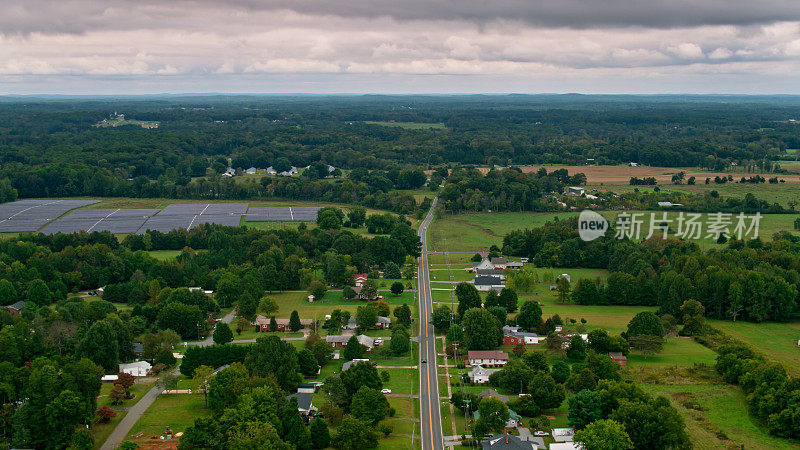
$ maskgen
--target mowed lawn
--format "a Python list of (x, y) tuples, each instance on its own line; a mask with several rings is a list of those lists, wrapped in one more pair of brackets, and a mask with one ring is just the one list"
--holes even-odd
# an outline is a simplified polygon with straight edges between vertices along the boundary
[(772, 358), (785, 364), (788, 368), (796, 373), (800, 373), (800, 348), (796, 345), (800, 335), (800, 323), (753, 323), (741, 321), (734, 322), (730, 321), (712, 320), (710, 324), (727, 334), (744, 342), (751, 346), (756, 350)]
[(153, 442), (150, 436), (160, 436), (168, 425), (175, 433), (185, 431), (187, 427), (193, 424), (195, 419), (203, 417), (208, 417), (212, 414), (204, 405), (204, 399), (202, 395), (192, 394), (175, 394), (167, 395), (161, 394), (135, 424), (129, 433), (127, 439), (138, 443)]
[[(276, 317), (289, 317), (292, 311), (297, 310), (301, 318), (308, 318), (313, 319), (316, 313), (318, 320), (324, 320), (324, 316), (335, 309), (347, 310), (354, 314), (358, 306), (362, 306), (368, 303), (357, 299), (349, 300), (343, 299), (340, 291), (328, 291), (322, 300), (318, 300), (312, 303), (308, 302), (308, 291), (294, 292), (276, 292), (268, 293), (267, 296), (273, 299), (279, 307)], [(387, 291), (381, 291), (380, 295), (384, 295), (384, 300), (388, 302), (392, 309), (405, 303), (414, 310), (416, 307), (416, 292), (406, 291), (400, 295), (396, 296)]]
[[(641, 385), (645, 390), (654, 395), (661, 395), (668, 398), (684, 419), (691, 440), (695, 449), (745, 448), (750, 449), (798, 449), (798, 443), (769, 435), (764, 426), (753, 421), (747, 413), (744, 395), (738, 386), (728, 385)], [(686, 408), (686, 400), (696, 400), (704, 411)]]
[(663, 351), (655, 355), (651, 355), (646, 358), (639, 352), (633, 351), (628, 355), (627, 360), (628, 366), (662, 367), (669, 366), (690, 366), (694, 364), (698, 364), (715, 365), (717, 353), (689, 338), (670, 337), (664, 344)]

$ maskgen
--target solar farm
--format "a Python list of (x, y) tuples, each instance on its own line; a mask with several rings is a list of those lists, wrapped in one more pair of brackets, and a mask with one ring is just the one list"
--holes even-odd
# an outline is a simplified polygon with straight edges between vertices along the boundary
[(248, 209), (246, 216), (246, 221), (277, 221), (281, 222), (296, 221), (312, 221), (316, 220), (317, 214), (321, 207), (254, 207)]
[(217, 203), (171, 204), (162, 209), (123, 209), (83, 208), (101, 202), (98, 200), (21, 200), (0, 205), (0, 232), (31, 232), (40, 231), (45, 234), (105, 231), (117, 234), (144, 234), (148, 229), (165, 233), (175, 229), (191, 229), (203, 223), (211, 223), (226, 226), (239, 226), (243, 215), (247, 221), (264, 222), (274, 222), (315, 221), (320, 207), (249, 207), (247, 203)]

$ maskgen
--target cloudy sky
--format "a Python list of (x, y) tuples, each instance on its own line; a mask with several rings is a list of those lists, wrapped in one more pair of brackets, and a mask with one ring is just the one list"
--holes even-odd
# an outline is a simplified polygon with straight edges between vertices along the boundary
[(800, 93), (800, 7), (797, 0), (365, 0), (330, 1), (316, 0), (135, 0), (0, 0), (0, 94), (50, 93), (113, 94), (211, 92), (403, 93), (548, 92), (618, 93)]

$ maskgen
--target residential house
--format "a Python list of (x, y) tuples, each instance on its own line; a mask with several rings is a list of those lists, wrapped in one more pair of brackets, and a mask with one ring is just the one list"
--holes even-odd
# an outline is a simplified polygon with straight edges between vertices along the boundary
[(257, 169), (255, 167), (251, 167), (247, 169), (246, 169), (245, 173), (253, 175), (257, 173)]
[[(509, 409), (509, 418), (506, 423), (505, 429), (508, 430), (516, 429), (520, 423), (521, 419), (520, 415), (511, 409)], [(480, 412), (477, 410), (472, 413), (473, 421), (477, 422), (480, 417)]]
[(294, 393), (286, 397), (287, 400), (291, 400), (293, 398), (297, 399), (298, 409), (301, 415), (306, 416), (311, 412), (316, 412), (317, 408), (312, 404), (312, 396), (308, 394), (302, 393)]
[(478, 291), (488, 291), (493, 289), (497, 291), (502, 290), (505, 286), (504, 282), (500, 276), (479, 275), (472, 281)]
[(374, 348), (375, 344), (375, 338), (369, 336), (363, 335), (358, 335), (356, 337), (359, 343), (360, 344), (365, 347), (367, 351), (371, 351)]
[(494, 270), (495, 268), (491, 261), (488, 257), (484, 256), (479, 262), (473, 262), (472, 265), (473, 270), (476, 274), (478, 270)]
[(572, 442), (575, 431), (573, 428), (552, 428), (552, 435), (553, 439), (557, 442)]
[(269, 175), (276, 175), (277, 173), (275, 169), (271, 166), (269, 166), (269, 167), (265, 169), (266, 174)]
[(473, 351), (468, 351), (468, 357), (469, 365), (474, 366), (480, 365), (483, 366), (496, 366), (505, 365), (508, 361), (508, 354), (504, 352), (495, 350), (481, 351)]
[(360, 362), (369, 362), (369, 359), (354, 359), (350, 361), (346, 361), (342, 366), (341, 372), (342, 371), (343, 372), (348, 369), (354, 365), (356, 365)]
[(354, 283), (356, 287), (361, 287), (368, 278), (368, 274), (366, 273), (359, 273), (354, 276)]
[(508, 262), (507, 258), (503, 257), (495, 257), (490, 259), (491, 264), (493, 265), (496, 270), (503, 270), (507, 267)]
[(478, 394), (479, 399), (480, 398), (489, 397), (496, 398), (500, 400), (504, 403), (507, 403), (510, 399), (506, 396), (499, 394), (496, 390), (492, 389), (486, 389), (482, 391)]
[(133, 342), (132, 345), (132, 350), (134, 354), (136, 357), (140, 357), (143, 355), (144, 351), (143, 344), (138, 342)]
[(283, 171), (279, 173), (277, 173), (278, 176), (291, 177), (297, 174), (298, 174), (298, 170), (296, 166), (291, 166), (291, 168), (287, 171)]
[(508, 262), (506, 266), (508, 269), (515, 270), (522, 269), (524, 265), (522, 262)]
[(391, 319), (387, 317), (382, 316), (378, 316), (378, 319), (376, 323), (376, 327), (379, 328), (383, 329), (387, 329), (390, 327), (391, 323)]
[[(258, 327), (258, 331), (262, 332), (266, 332), (270, 331), (269, 327), (271, 320), (262, 315), (257, 315), (255, 321), (251, 324)], [(290, 319), (286, 318), (276, 318), (277, 330), (275, 331), (285, 332), (290, 331)], [(303, 327), (310, 327), (313, 323), (313, 319), (302, 319), (301, 317), (300, 322)]]
[(317, 384), (313, 383), (299, 383), (297, 389), (297, 393), (306, 394), (312, 394), (316, 392), (316, 390)]
[(505, 326), (503, 327), (503, 345), (516, 345), (520, 344), (527, 345), (535, 345), (539, 344), (547, 338), (534, 333), (522, 331), (520, 331), (520, 327)]
[(639, 163), (635, 162), (630, 162), (629, 165), (631, 167), (638, 167), (639, 165)]
[(14, 303), (6, 306), (10, 314), (15, 315), (17, 315), (21, 313), (21, 312), (25, 307), (25, 302), (23, 301), (18, 301)]
[(613, 361), (617, 363), (621, 366), (626, 366), (627, 362), (627, 358), (620, 352), (611, 352), (610, 351), (609, 356), (612, 360)]
[(329, 335), (325, 337), (325, 341), (330, 344), (334, 348), (339, 348), (344, 347), (351, 336), (343, 335)]
[(492, 436), (482, 441), (482, 449), (487, 450), (545, 450), (547, 449), (542, 438), (538, 437), (531, 437), (529, 441), (525, 441), (518, 437), (506, 433)]
[(146, 361), (137, 361), (137, 362), (122, 364), (119, 365), (118, 372), (122, 373), (126, 373), (131, 375), (135, 377), (142, 377), (147, 376), (150, 371), (152, 367), (151, 364)]
[(481, 384), (487, 383), (492, 373), (502, 370), (496, 368), (492, 369), (488, 369), (481, 366), (477, 364), (468, 374), (469, 378), (472, 383)]
[(581, 196), (585, 194), (585, 189), (581, 187), (568, 187), (568, 194), (575, 196)]

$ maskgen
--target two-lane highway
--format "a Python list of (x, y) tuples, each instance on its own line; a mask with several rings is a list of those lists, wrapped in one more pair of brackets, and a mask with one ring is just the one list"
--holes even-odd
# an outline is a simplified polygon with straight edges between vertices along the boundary
[(421, 256), (418, 261), (418, 284), (420, 321), (419, 326), (419, 359), (420, 392), (421, 446), (423, 450), (434, 449), (438, 450), (443, 448), (440, 402), (438, 387), (437, 360), (434, 329), (430, 322), (433, 309), (433, 302), (431, 293), (427, 258), (428, 256), (426, 237), (427, 228), (433, 217), (433, 213), (437, 202), (435, 198), (427, 215), (420, 226), (418, 232), (422, 245)]

